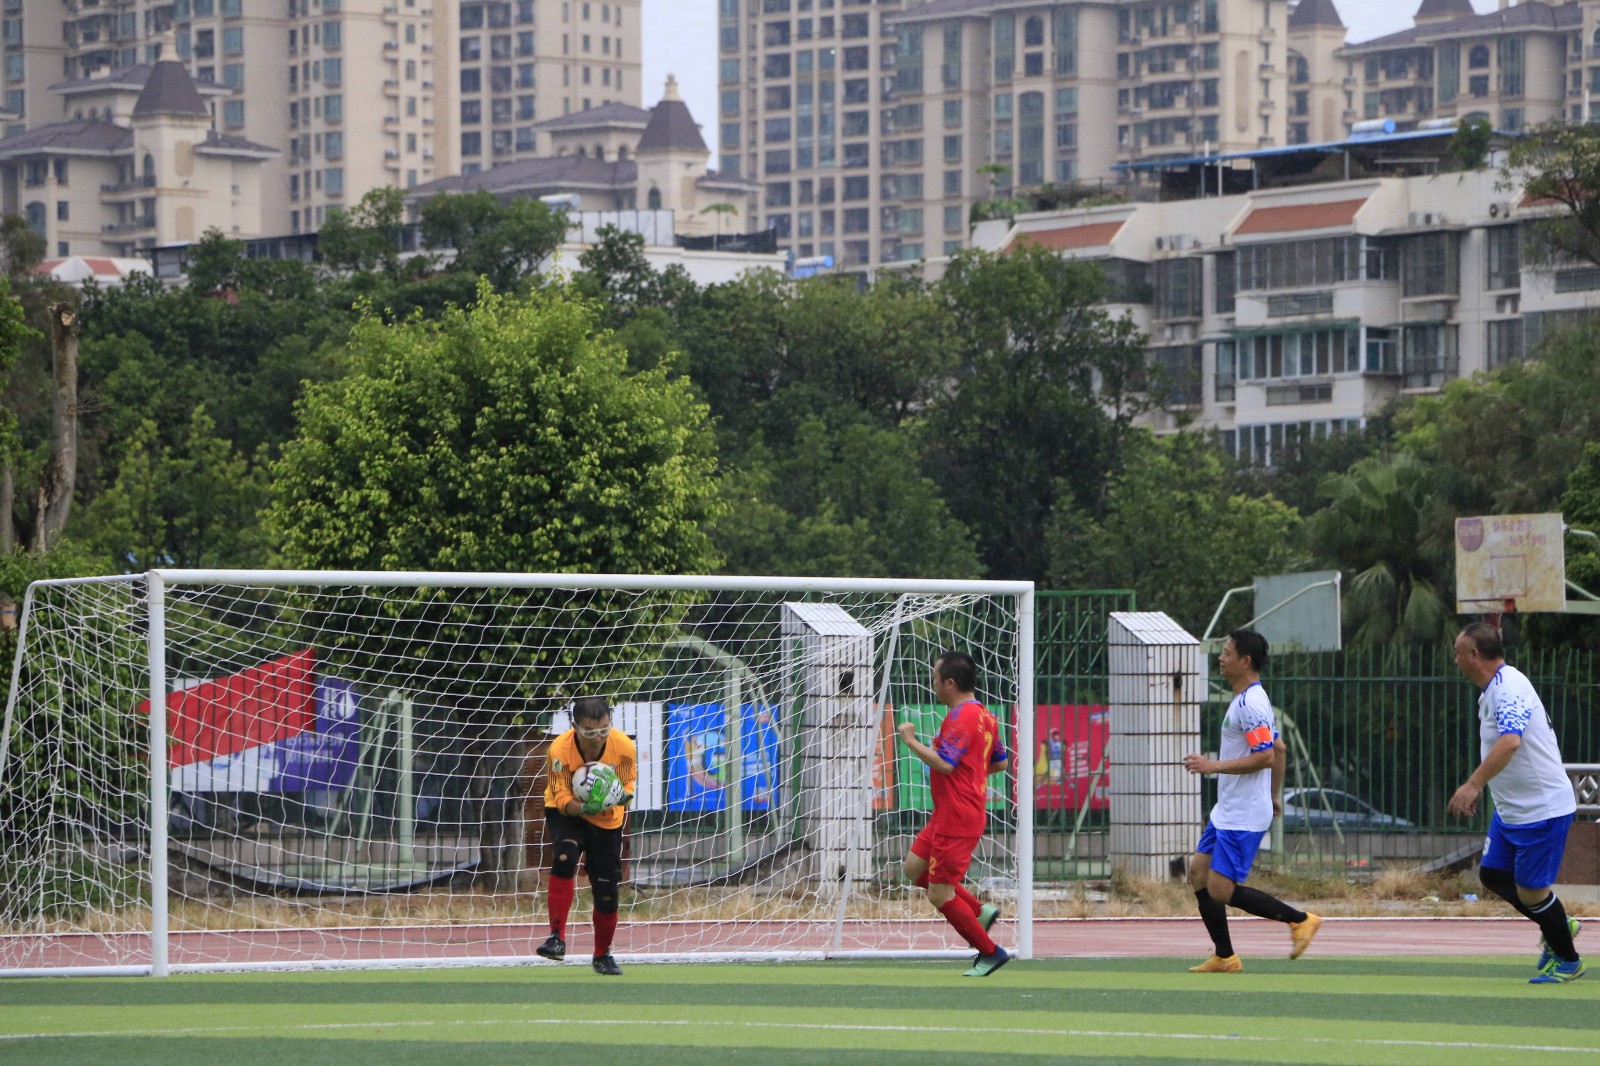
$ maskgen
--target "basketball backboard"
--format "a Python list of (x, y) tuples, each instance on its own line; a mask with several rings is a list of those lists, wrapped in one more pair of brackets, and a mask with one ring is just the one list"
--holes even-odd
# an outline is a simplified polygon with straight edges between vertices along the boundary
[(1335, 570), (1255, 577), (1253, 582), (1255, 601), (1255, 628), (1265, 637), (1273, 648), (1294, 649), (1311, 652), (1340, 650), (1342, 645), (1341, 604), (1341, 573)]
[(1502, 613), (1561, 612), (1567, 607), (1562, 514), (1547, 514), (1486, 516), (1456, 519), (1456, 592), (1458, 613)]

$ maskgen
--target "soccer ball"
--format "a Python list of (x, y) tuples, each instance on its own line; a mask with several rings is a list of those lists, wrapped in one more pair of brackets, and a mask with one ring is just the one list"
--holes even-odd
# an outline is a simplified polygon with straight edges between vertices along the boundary
[[(587, 762), (574, 771), (572, 781), (572, 790), (575, 797), (579, 802), (587, 802), (591, 795), (593, 778), (600, 769), (607, 764), (599, 762)], [(611, 787), (605, 798), (605, 806), (613, 806), (621, 802), (624, 790), (620, 778), (613, 778)]]

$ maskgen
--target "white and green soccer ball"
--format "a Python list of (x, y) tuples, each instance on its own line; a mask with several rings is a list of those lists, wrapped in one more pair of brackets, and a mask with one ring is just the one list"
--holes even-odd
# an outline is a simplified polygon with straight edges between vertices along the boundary
[[(621, 803), (624, 793), (623, 786), (613, 767), (597, 761), (583, 764), (574, 771), (572, 781), (572, 791), (578, 801), (586, 803), (590, 798), (597, 777), (609, 778), (609, 785), (604, 797), (604, 805), (609, 807)], [(611, 771), (607, 774), (601, 774), (601, 770)]]

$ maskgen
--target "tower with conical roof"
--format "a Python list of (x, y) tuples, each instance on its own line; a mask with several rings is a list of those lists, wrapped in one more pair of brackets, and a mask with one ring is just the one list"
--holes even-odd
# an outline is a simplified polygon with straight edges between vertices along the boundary
[(154, 63), (129, 117), (133, 131), (134, 165), (137, 176), (149, 185), (147, 196), (137, 206), (138, 216), (154, 220), (156, 245), (198, 240), (197, 217), (203, 213), (203, 201), (212, 190), (196, 177), (196, 150), (210, 135), (212, 120), (211, 111), (184, 65), (172, 58)]
[(1290, 54), (1287, 136), (1291, 143), (1317, 143), (1341, 138), (1345, 135), (1343, 81), (1346, 65), (1334, 54), (1345, 42), (1346, 28), (1332, 0), (1299, 0), (1288, 17), (1287, 38)]
[(668, 74), (661, 101), (651, 110), (649, 120), (635, 151), (638, 174), (638, 205), (645, 208), (672, 210), (685, 222), (697, 209), (696, 183), (706, 172), (710, 152), (691, 113), (681, 97), (675, 76)]

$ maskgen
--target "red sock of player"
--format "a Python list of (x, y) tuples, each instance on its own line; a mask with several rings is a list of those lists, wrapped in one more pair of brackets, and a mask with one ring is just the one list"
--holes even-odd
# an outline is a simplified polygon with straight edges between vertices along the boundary
[(595, 933), (594, 957), (597, 958), (609, 954), (618, 920), (617, 912), (601, 912), (595, 911), (593, 915), (593, 922)]
[(958, 884), (953, 886), (957, 898), (966, 904), (971, 911), (976, 915), (982, 907), (981, 901), (963, 885)]
[(975, 950), (984, 955), (993, 955), (996, 949), (995, 943), (981, 927), (973, 910), (959, 898), (954, 898), (939, 908), (949, 923)]
[(548, 888), (548, 906), (551, 931), (564, 939), (567, 919), (575, 894), (575, 879), (550, 876)]

